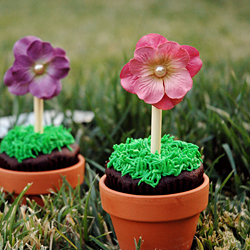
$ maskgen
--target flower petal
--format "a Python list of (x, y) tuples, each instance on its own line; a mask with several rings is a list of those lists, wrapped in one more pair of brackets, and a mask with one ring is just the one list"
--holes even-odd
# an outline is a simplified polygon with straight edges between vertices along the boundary
[(164, 80), (165, 92), (168, 97), (172, 99), (178, 99), (183, 98), (186, 93), (192, 88), (193, 82), (191, 77), (189, 73), (186, 69), (181, 69), (177, 71), (170, 74), (172, 75), (169, 76), (164, 78)]
[(66, 52), (61, 48), (56, 47), (55, 49), (54, 47), (54, 54), (60, 56), (65, 56), (66, 54)]
[(139, 40), (136, 45), (136, 49), (143, 47), (152, 47), (156, 50), (159, 45), (168, 41), (166, 38), (158, 34), (152, 33), (147, 35), (144, 36), (140, 39)]
[(157, 64), (158, 61), (157, 56), (157, 51), (154, 49), (150, 47), (144, 47), (136, 50), (135, 51), (134, 55), (134, 59), (130, 60), (129, 64), (129, 68), (132, 74), (139, 77), (143, 77), (151, 75), (154, 73), (154, 68)]
[(134, 55), (134, 59), (136, 59), (142, 62), (155, 62), (153, 61), (157, 60), (157, 50), (151, 47), (141, 47), (143, 48), (139, 48), (135, 50)]
[(57, 85), (57, 87), (52, 97), (54, 97), (58, 95), (61, 91), (62, 89), (62, 84), (60, 80)]
[(195, 48), (191, 46), (186, 45), (182, 45), (181, 47), (186, 50), (189, 54), (190, 58), (190, 60), (186, 67), (189, 72), (191, 76), (192, 77), (193, 77), (198, 73), (202, 66), (202, 61), (199, 56), (199, 51)]
[(61, 81), (59, 81), (56, 89), (54, 93), (51, 97), (45, 97), (42, 99), (47, 100), (51, 99), (56, 96), (60, 93), (62, 89), (62, 85)]
[(12, 67), (8, 69), (4, 76), (4, 82), (8, 87), (9, 92), (16, 95), (23, 95), (29, 92), (28, 85), (28, 83), (24, 84), (20, 84), (20, 83), (14, 80), (12, 72)]
[(133, 94), (135, 94), (134, 89), (134, 85), (136, 81), (139, 78), (137, 77), (132, 75), (129, 69), (129, 63), (127, 63), (123, 68), (120, 74), (121, 82), (122, 87), (127, 91)]
[(57, 79), (59, 79), (63, 78), (67, 76), (70, 69), (69, 64), (69, 62), (67, 58), (63, 56), (55, 56), (48, 65), (47, 68), (47, 73), (51, 76)]
[(39, 41), (35, 41), (28, 47), (27, 52), (27, 54), (30, 59), (34, 62), (46, 63), (50, 61), (53, 57), (54, 55), (54, 50), (50, 43)]
[(28, 93), (29, 91), (29, 86), (28, 82), (27, 84), (21, 84), (15, 81), (11, 84), (13, 85), (8, 86), (8, 89), (10, 93), (17, 95), (24, 95)]
[(166, 110), (172, 109), (172, 108), (183, 100), (183, 98), (177, 99), (172, 99), (170, 98), (165, 94), (161, 100), (157, 103), (151, 104), (154, 106), (159, 109)]
[(171, 68), (185, 68), (189, 61), (189, 55), (186, 50), (181, 47), (178, 43), (174, 42), (167, 42), (160, 45), (159, 44), (158, 51), (158, 55), (160, 62), (168, 64)]
[(12, 74), (14, 79), (20, 84), (24, 84), (28, 83), (34, 78), (35, 74), (32, 69), (32, 63), (28, 57), (24, 55), (19, 55), (14, 62), (12, 70)]
[(6, 72), (4, 76), (4, 82), (6, 86), (8, 86), (12, 85), (12, 84), (14, 80), (12, 72), (13, 74), (13, 67), (12, 67), (10, 68), (6, 71)]
[(154, 67), (151, 64), (134, 59), (131, 59), (129, 63), (129, 69), (132, 75), (136, 76), (137, 77), (144, 77), (148, 76), (153, 75), (154, 71), (153, 72)]
[(40, 41), (41, 41), (38, 37), (32, 36), (27, 36), (19, 40), (14, 44), (13, 51), (15, 58), (16, 58), (21, 55), (27, 55), (27, 50), (31, 43), (32, 43), (37, 40)]
[(139, 98), (144, 100), (145, 102), (150, 104), (159, 102), (162, 98), (164, 96), (164, 92), (163, 79), (152, 76), (147, 76), (149, 77), (144, 77), (138, 78), (134, 85), (134, 89)]
[(29, 86), (29, 90), (32, 95), (35, 96), (40, 99), (51, 99), (56, 91), (60, 82), (60, 81), (54, 78), (47, 74), (43, 74), (45, 75), (36, 76), (30, 83)]

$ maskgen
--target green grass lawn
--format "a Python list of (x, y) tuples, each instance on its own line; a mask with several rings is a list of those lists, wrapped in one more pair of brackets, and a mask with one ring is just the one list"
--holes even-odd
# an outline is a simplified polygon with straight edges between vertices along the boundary
[(184, 1), (178, 0), (164, 1), (158, 0), (154, 1), (146, 0), (123, 0), (117, 1), (107, 0), (103, 1), (97, 0), (74, 0), (32, 1), (26, 0), (20, 1), (10, 0), (0, 2), (0, 25), (1, 29), (0, 48), (10, 61), (12, 44), (21, 37), (28, 35), (34, 35), (50, 42), (56, 46), (61, 46), (66, 50), (70, 59), (79, 63), (85, 68), (89, 69), (90, 65), (96, 69), (104, 67), (107, 60), (121, 62), (125, 54), (130, 58), (133, 54), (134, 45), (140, 37), (148, 33), (158, 33), (182, 44), (187, 44), (198, 48), (204, 61), (209, 62), (236, 60), (244, 58), (250, 55), (248, 47), (250, 42), (249, 25), (250, 2), (246, 0), (236, 1), (231, 0), (223, 1), (190, 0)]
[[(6, 225), (11, 222), (11, 228), (1, 227), (0, 249), (19, 249), (12, 247), (20, 240), (26, 240), (30, 245), (34, 245), (27, 236), (32, 232), (42, 245), (72, 249), (81, 249), (85, 244), (87, 249), (106, 249), (116, 249), (115, 234), (106, 235), (112, 228), (109, 217), (102, 209), (100, 204), (96, 174), (102, 175), (104, 170), (103, 165), (112, 151), (113, 144), (123, 142), (128, 135), (136, 138), (149, 136), (150, 130), (150, 107), (134, 95), (127, 93), (120, 85), (119, 75), (122, 67), (132, 57), (136, 42), (144, 35), (150, 33), (158, 33), (181, 44), (186, 44), (196, 47), (199, 51), (204, 64), (202, 69), (194, 79), (194, 86), (181, 103), (171, 110), (163, 112), (163, 133), (174, 135), (178, 139), (194, 143), (203, 148), (204, 162), (205, 169), (211, 180), (211, 188), (209, 205), (206, 211), (201, 214), (193, 249), (250, 249), (250, 213), (250, 202), (248, 197), (250, 189), (250, 54), (250, 2), (246, 0), (237, 1), (231, 0), (189, 0), (185, 1), (177, 0), (130, 0), (106, 1), (90, 0), (58, 0), (30, 1), (0, 0), (0, 80), (13, 62), (12, 48), (15, 41), (27, 35), (33, 35), (65, 49), (71, 62), (71, 71), (63, 81), (63, 90), (59, 96), (45, 103), (46, 109), (54, 109), (64, 112), (68, 109), (92, 110), (95, 114), (95, 119), (89, 124), (64, 123), (72, 132), (81, 147), (81, 151), (88, 161), (89, 166), (86, 177), (86, 184), (82, 190), (73, 191), (79, 202), (68, 203), (73, 193), (61, 190), (54, 200), (46, 196), (47, 204), (44, 209), (30, 203), (30, 209), (23, 211), (18, 205), (15, 217), (4, 216), (11, 205), (5, 204), (7, 198), (1, 193), (0, 208), (0, 218)], [(28, 95), (19, 98), (9, 94), (1, 79), (0, 90), (0, 116), (32, 111), (32, 97)], [(42, 249), (36, 245), (28, 249)], [(92, 192), (86, 192), (92, 184)], [(28, 227), (29, 222), (37, 226)], [(87, 217), (81, 217), (85, 210)]]

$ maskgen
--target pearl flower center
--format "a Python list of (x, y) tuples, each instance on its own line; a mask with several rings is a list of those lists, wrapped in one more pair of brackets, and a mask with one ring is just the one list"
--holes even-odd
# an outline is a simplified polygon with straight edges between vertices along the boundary
[(157, 77), (161, 78), (165, 76), (167, 72), (167, 71), (166, 67), (161, 65), (157, 65), (154, 70), (154, 73)]
[(38, 75), (40, 75), (44, 73), (45, 72), (45, 68), (43, 64), (36, 64), (34, 67), (34, 72)]

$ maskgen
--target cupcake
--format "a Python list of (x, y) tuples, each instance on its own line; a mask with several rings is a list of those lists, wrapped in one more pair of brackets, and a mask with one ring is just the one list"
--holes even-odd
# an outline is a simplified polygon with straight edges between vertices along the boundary
[(151, 138), (137, 139), (128, 138), (126, 142), (119, 145), (114, 145), (114, 151), (110, 156), (109, 161), (106, 165), (106, 185), (110, 188), (114, 190), (126, 193), (142, 195), (161, 195), (182, 192), (195, 188), (202, 184), (204, 171), (202, 163), (201, 155), (196, 145), (176, 140), (168, 135), (164, 135), (161, 140), (161, 154), (151, 154), (150, 148)]
[(75, 141), (69, 130), (61, 126), (56, 127), (52, 126), (46, 126), (42, 134), (34, 132), (34, 127), (32, 126), (22, 127), (24, 126), (18, 126), (8, 132), (8, 133), (1, 142), (0, 157), (0, 164), (1, 168), (18, 171), (43, 171), (61, 169), (76, 164), (78, 161), (78, 156), (80, 149), (78, 145)]

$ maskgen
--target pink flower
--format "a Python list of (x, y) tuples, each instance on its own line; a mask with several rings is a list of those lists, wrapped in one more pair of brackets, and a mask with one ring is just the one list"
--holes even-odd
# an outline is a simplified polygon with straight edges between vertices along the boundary
[(14, 45), (13, 51), (15, 59), (12, 67), (8, 69), (4, 76), (4, 83), (7, 85), (10, 92), (16, 95), (23, 95), (29, 92), (34, 96), (40, 99), (50, 99), (60, 93), (62, 87), (60, 79), (64, 78), (69, 73), (69, 60), (65, 55), (65, 51), (60, 48), (53, 48), (49, 43), (41, 41), (39, 38), (32, 36), (27, 36), (17, 41)]
[(158, 34), (148, 34), (140, 39), (136, 45), (136, 49), (134, 53), (134, 58), (129, 61), (123, 68), (120, 74), (121, 84), (125, 90), (131, 93), (136, 94), (147, 103), (155, 106), (156, 108), (166, 110), (173, 108), (176, 104), (180, 103), (185, 95), (192, 88), (193, 82), (192, 77), (196, 75), (202, 66), (202, 62), (199, 56), (199, 52), (193, 47), (185, 45), (180, 45), (175, 42), (169, 41), (164, 37)]

